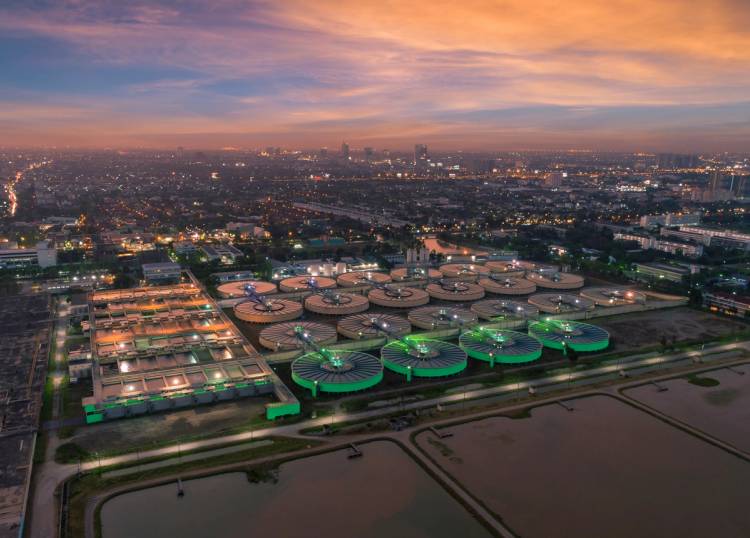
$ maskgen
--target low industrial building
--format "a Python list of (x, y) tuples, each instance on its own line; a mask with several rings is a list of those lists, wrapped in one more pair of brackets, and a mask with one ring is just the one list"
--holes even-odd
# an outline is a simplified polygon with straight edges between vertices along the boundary
[(87, 423), (173, 409), (255, 395), (274, 395), (277, 401), (266, 404), (266, 417), (271, 418), (299, 412), (299, 402), (227, 317), (202, 288), (190, 273), (184, 272), (181, 284), (93, 292), (89, 298), (89, 319), (82, 324), (83, 332), (91, 337), (93, 396), (83, 400)]
[(743, 317), (747, 317), (750, 310), (750, 296), (744, 295), (739, 295), (732, 293), (713, 291), (715, 292), (704, 292), (702, 298), (703, 306), (715, 312), (719, 312), (728, 315)]

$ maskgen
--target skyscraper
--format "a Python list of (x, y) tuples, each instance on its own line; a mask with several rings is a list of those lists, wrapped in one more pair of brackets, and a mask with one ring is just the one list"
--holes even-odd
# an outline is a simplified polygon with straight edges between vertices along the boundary
[(350, 150), (349, 146), (346, 142), (342, 142), (341, 149), (341, 156), (343, 159), (348, 160), (350, 156)]
[(719, 169), (716, 169), (711, 172), (709, 186), (710, 192), (714, 193), (718, 190), (721, 189), (722, 185), (723, 175)]
[(428, 158), (427, 146), (423, 144), (416, 144), (414, 148), (414, 165), (419, 167), (420, 161), (424, 161), (425, 165)]
[(365, 159), (368, 163), (369, 162), (371, 161), (374, 155), (374, 149), (371, 147), (365, 147), (364, 150)]

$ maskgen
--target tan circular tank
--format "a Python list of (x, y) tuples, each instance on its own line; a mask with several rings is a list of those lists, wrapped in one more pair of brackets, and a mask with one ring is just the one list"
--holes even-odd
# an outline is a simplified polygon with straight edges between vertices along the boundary
[(373, 283), (378, 284), (384, 284), (392, 281), (389, 275), (383, 273), (367, 271), (357, 271), (345, 273), (337, 277), (337, 283), (343, 287), (351, 287), (365, 285), (369, 285)]
[(328, 289), (336, 287), (336, 281), (331, 278), (325, 277), (315, 277), (302, 275), (302, 276), (291, 277), (283, 280), (279, 283), (279, 289), (283, 292), (293, 292), (304, 291), (312, 289), (310, 284), (315, 284), (320, 289)]
[(391, 276), (394, 281), (410, 281), (423, 280), (426, 278), (433, 280), (442, 278), (442, 273), (436, 269), (430, 268), (427, 269), (423, 268), (398, 268), (391, 271)]
[(302, 348), (303, 344), (296, 335), (298, 330), (308, 334), (317, 345), (328, 345), (336, 342), (337, 338), (337, 334), (333, 327), (327, 324), (303, 321), (293, 321), (274, 324), (262, 330), (259, 335), (259, 343), (266, 348), (275, 351), (282, 351)]
[(534, 283), (538, 288), (554, 290), (564, 290), (577, 289), (583, 287), (584, 283), (584, 279), (582, 276), (570, 273), (562, 273), (554, 271), (531, 271), (526, 273), (526, 279)]
[(614, 287), (593, 287), (584, 289), (580, 292), (580, 296), (594, 301), (597, 306), (605, 307), (609, 307), (633, 304), (644, 304), (646, 301), (646, 295), (642, 292), (633, 289)]
[(537, 307), (541, 312), (548, 313), (560, 313), (581, 312), (594, 309), (594, 301), (574, 294), (540, 293), (529, 297), (528, 302), (532, 305)]
[(312, 312), (327, 315), (347, 315), (362, 312), (369, 308), (369, 301), (365, 296), (351, 293), (344, 293), (330, 292), (330, 293), (310, 295), (306, 298), (304, 304), (306, 309)]
[(484, 266), (490, 270), (491, 274), (498, 274), (509, 277), (523, 277), (525, 270), (516, 260), (508, 261), (500, 261), (496, 260), (494, 261), (487, 261)]
[(252, 301), (243, 301), (234, 306), (233, 310), (236, 317), (241, 320), (253, 323), (270, 323), (293, 320), (301, 316), (303, 312), (302, 305), (294, 301), (282, 299), (267, 299), (264, 303), (260, 303)]
[(509, 295), (526, 295), (536, 291), (536, 285), (532, 282), (523, 278), (509, 277), (495, 273), (489, 277), (480, 279), (479, 283), (486, 291), (494, 294)]
[(411, 331), (411, 325), (407, 320), (400, 316), (388, 314), (374, 313), (364, 313), (346, 317), (339, 321), (337, 325), (337, 329), (340, 334), (348, 338), (356, 340), (360, 339), (373, 338), (385, 335), (381, 327), (388, 330), (392, 334), (396, 336), (401, 336), (407, 334)]
[(426, 306), (409, 311), (408, 317), (409, 321), (416, 327), (427, 330), (433, 330), (442, 328), (457, 327), (477, 322), (478, 318), (477, 314), (469, 310), (464, 308), (437, 306)]
[(267, 295), (277, 293), (277, 288), (275, 284), (269, 282), (252, 280), (244, 280), (225, 283), (218, 286), (217, 289), (218, 294), (223, 298), (231, 298), (244, 297), (246, 293), (245, 289), (249, 284), (255, 288), (255, 293), (259, 295)]
[(451, 301), (471, 301), (478, 300), (484, 297), (486, 291), (482, 287), (476, 284), (465, 282), (444, 282), (429, 284), (426, 288), (427, 293), (432, 297), (437, 299)]
[(368, 294), (368, 298), (371, 303), (382, 306), (394, 308), (410, 308), (423, 305), (428, 303), (430, 298), (429, 294), (425, 291), (417, 288), (406, 287), (400, 288), (393, 286), (389, 286), (381, 289), (373, 289)]
[(457, 278), (476, 279), (480, 277), (488, 275), (491, 272), (486, 267), (476, 264), (464, 264), (453, 263), (440, 266), (440, 271), (445, 278)]

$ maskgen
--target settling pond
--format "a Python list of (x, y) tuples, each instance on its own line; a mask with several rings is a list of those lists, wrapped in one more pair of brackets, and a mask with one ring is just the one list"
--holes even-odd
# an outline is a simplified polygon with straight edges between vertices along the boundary
[(114, 497), (104, 504), (101, 512), (103, 538), (160, 537), (179, 536), (183, 538), (214, 536), (231, 537), (265, 536), (294, 537), (298, 536), (355, 537), (488, 537), (490, 533), (476, 520), (398, 446), (390, 442), (379, 441), (361, 445), (363, 457), (349, 460), (344, 450), (283, 463), (274, 479), (251, 483), (245, 472), (233, 472), (183, 482), (185, 496), (178, 499), (176, 483), (134, 491)]
[(695, 377), (718, 382), (717, 386), (699, 386), (684, 378), (662, 381), (658, 384), (668, 390), (660, 391), (653, 385), (642, 385), (622, 392), (627, 396), (643, 403), (669, 416), (692, 426), (708, 434), (724, 441), (743, 451), (750, 453), (750, 365), (744, 364), (730, 369), (724, 368), (701, 373)]
[(525, 537), (659, 537), (663, 536), (698, 537), (714, 536), (731, 537), (750, 536), (750, 512), (747, 508), (747, 485), (750, 481), (749, 463), (613, 398), (601, 395), (566, 401), (576, 410), (569, 412), (559, 405), (547, 405), (533, 409), (530, 418), (493, 417), (450, 427), (453, 437), (438, 440), (432, 433), (424, 432), (417, 437), (417, 444), (518, 534)]

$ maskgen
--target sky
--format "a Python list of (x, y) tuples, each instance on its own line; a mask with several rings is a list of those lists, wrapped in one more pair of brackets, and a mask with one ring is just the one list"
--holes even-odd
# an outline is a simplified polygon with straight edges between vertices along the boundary
[(0, 146), (212, 148), (281, 146), (292, 148), (338, 147), (345, 139), (351, 146), (403, 149), (425, 142), (432, 148), (472, 150), (567, 149), (670, 151), (750, 151), (750, 2), (746, 0), (409, 0), (287, 0), (265, 1), (219, 0), (1, 0), (0, 5)]

